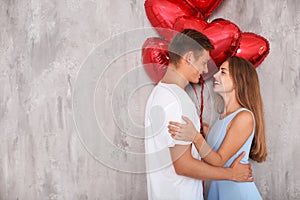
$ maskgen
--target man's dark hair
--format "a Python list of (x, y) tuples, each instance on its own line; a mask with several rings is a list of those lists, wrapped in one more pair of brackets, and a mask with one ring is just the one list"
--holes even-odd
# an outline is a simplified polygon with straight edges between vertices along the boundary
[(179, 33), (171, 40), (171, 41), (169, 45), (168, 50), (170, 60), (169, 62), (174, 64), (177, 65), (184, 54), (189, 51), (193, 51), (195, 55), (200, 56), (200, 52), (205, 49), (206, 50), (213, 50), (214, 48), (209, 39), (203, 34), (195, 30), (191, 29), (186, 29)]

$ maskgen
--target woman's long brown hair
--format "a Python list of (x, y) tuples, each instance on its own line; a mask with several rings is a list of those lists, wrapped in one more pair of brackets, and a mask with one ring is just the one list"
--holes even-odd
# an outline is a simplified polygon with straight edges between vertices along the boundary
[(238, 57), (231, 57), (228, 59), (229, 63), (229, 72), (233, 80), (234, 85), (236, 90), (236, 97), (240, 105), (250, 110), (254, 114), (255, 122), (256, 122), (254, 138), (253, 139), (250, 154), (250, 158), (258, 162), (262, 162), (266, 160), (267, 154), (265, 132), (265, 128), (263, 108), (262, 98), (261, 97), (259, 81), (257, 73), (253, 65), (248, 61), (242, 58)]

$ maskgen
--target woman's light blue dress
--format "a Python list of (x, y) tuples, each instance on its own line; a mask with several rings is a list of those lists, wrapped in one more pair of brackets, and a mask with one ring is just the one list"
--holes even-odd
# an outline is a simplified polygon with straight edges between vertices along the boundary
[[(208, 200), (261, 200), (262, 198), (254, 182), (240, 182), (217, 180), (213, 180), (215, 181), (211, 181), (208, 194)], [(216, 151), (218, 150), (222, 143), (224, 139), (226, 134), (226, 130), (228, 125), (235, 116), (240, 112), (244, 110), (251, 112), (252, 116), (253, 116), (252, 112), (245, 108), (242, 108), (227, 116), (221, 120), (219, 118), (211, 128), (207, 138), (207, 143)], [(244, 145), (239, 149), (237, 153), (230, 158), (224, 166), (225, 167), (229, 167), (236, 158), (244, 151), (247, 153), (241, 161), (241, 163), (248, 163), (249, 156), (252, 140), (254, 136), (254, 132), (255, 128), (254, 128), (252, 133)]]

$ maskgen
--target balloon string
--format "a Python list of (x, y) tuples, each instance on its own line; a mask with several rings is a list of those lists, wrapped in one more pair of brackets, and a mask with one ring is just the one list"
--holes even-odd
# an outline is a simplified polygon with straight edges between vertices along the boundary
[[(198, 105), (199, 103), (200, 111), (200, 117), (199, 115), (200, 123), (200, 132), (205, 139), (205, 136), (203, 130), (202, 122), (203, 118), (202, 118), (204, 106), (204, 94), (203, 96), (204, 88), (204, 82), (205, 82), (202, 76), (201, 75), (199, 82), (201, 85), (201, 106), (200, 104), (198, 96), (195, 85), (193, 84), (192, 83), (192, 87), (196, 96), (197, 100)], [(201, 195), (205, 196), (204, 185), (204, 180), (202, 180), (202, 190), (203, 194)]]
[(200, 132), (203, 136), (204, 138), (203, 125), (202, 127), (203, 122), (203, 118), (202, 115), (203, 117), (204, 103), (204, 94), (203, 96), (204, 88), (204, 82), (205, 82), (202, 76), (201, 75), (199, 82), (201, 85), (201, 104), (200, 104), (198, 96), (195, 85), (192, 85), (192, 87), (196, 96), (198, 104), (199, 104), (200, 109), (200, 113), (199, 117), (200, 121)]
[(200, 82), (201, 84), (201, 100), (200, 115), (200, 121), (201, 127), (200, 132), (204, 137), (203, 126), (203, 118), (204, 102), (204, 94), (203, 96), (204, 88), (204, 80), (202, 76), (201, 75), (199, 83)]

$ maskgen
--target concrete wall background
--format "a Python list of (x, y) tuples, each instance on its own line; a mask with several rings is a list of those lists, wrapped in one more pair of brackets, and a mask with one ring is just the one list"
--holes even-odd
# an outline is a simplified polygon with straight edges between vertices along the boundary
[[(87, 135), (80, 130), (80, 117), (90, 119), (94, 117), (90, 112), (82, 113), (75, 121), (72, 97), (78, 88), (78, 77), (83, 64), (92, 50), (105, 40), (118, 33), (138, 28), (151, 27), (145, 14), (143, 5), (145, 1), (127, 0), (100, 1), (92, 0), (43, 0), (19, 1), (5, 0), (0, 2), (0, 123), (0, 199), (146, 199), (146, 180), (144, 174), (122, 172), (123, 167), (127, 169), (144, 169), (144, 163), (117, 151), (110, 153), (107, 158), (117, 162), (110, 165), (103, 165), (94, 152), (105, 152), (106, 148), (99, 136)], [(262, 164), (253, 163), (255, 182), (265, 199), (300, 199), (300, 190), (299, 153), (298, 148), (300, 124), (300, 95), (300, 49), (300, 6), (296, 0), (266, 1), (255, 0), (251, 1), (225, 0), (210, 18), (220, 17), (231, 20), (243, 30), (253, 32), (264, 36), (270, 41), (271, 51), (268, 57), (258, 69), (265, 109), (269, 155), (268, 161)], [(126, 152), (143, 152), (143, 144), (141, 139), (133, 138), (123, 133), (142, 134), (143, 116), (145, 101), (152, 87), (149, 85), (132, 90), (133, 86), (144, 83), (145, 75), (143, 71), (135, 67), (140, 65), (140, 52), (137, 50), (117, 60), (102, 77), (97, 86), (95, 98), (96, 102), (96, 114), (110, 142), (119, 150)], [(114, 96), (114, 88), (109, 87), (118, 81), (123, 74), (127, 75), (121, 84), (117, 84), (118, 95)], [(108, 108), (112, 104), (115, 121), (110, 120)], [(130, 122), (124, 113), (124, 105), (134, 123)], [(119, 45), (130, 46), (130, 41), (125, 38)], [(93, 142), (91, 146), (82, 144), (83, 138)], [(102, 67), (96, 59), (88, 65)], [(95, 131), (88, 123), (81, 127)], [(135, 39), (142, 42), (149, 34), (145, 33), (145, 37)], [(125, 91), (132, 91), (130, 98)], [(120, 46), (114, 45), (116, 53)], [(133, 69), (134, 79), (129, 72)], [(92, 153), (87, 151), (93, 147)]]

